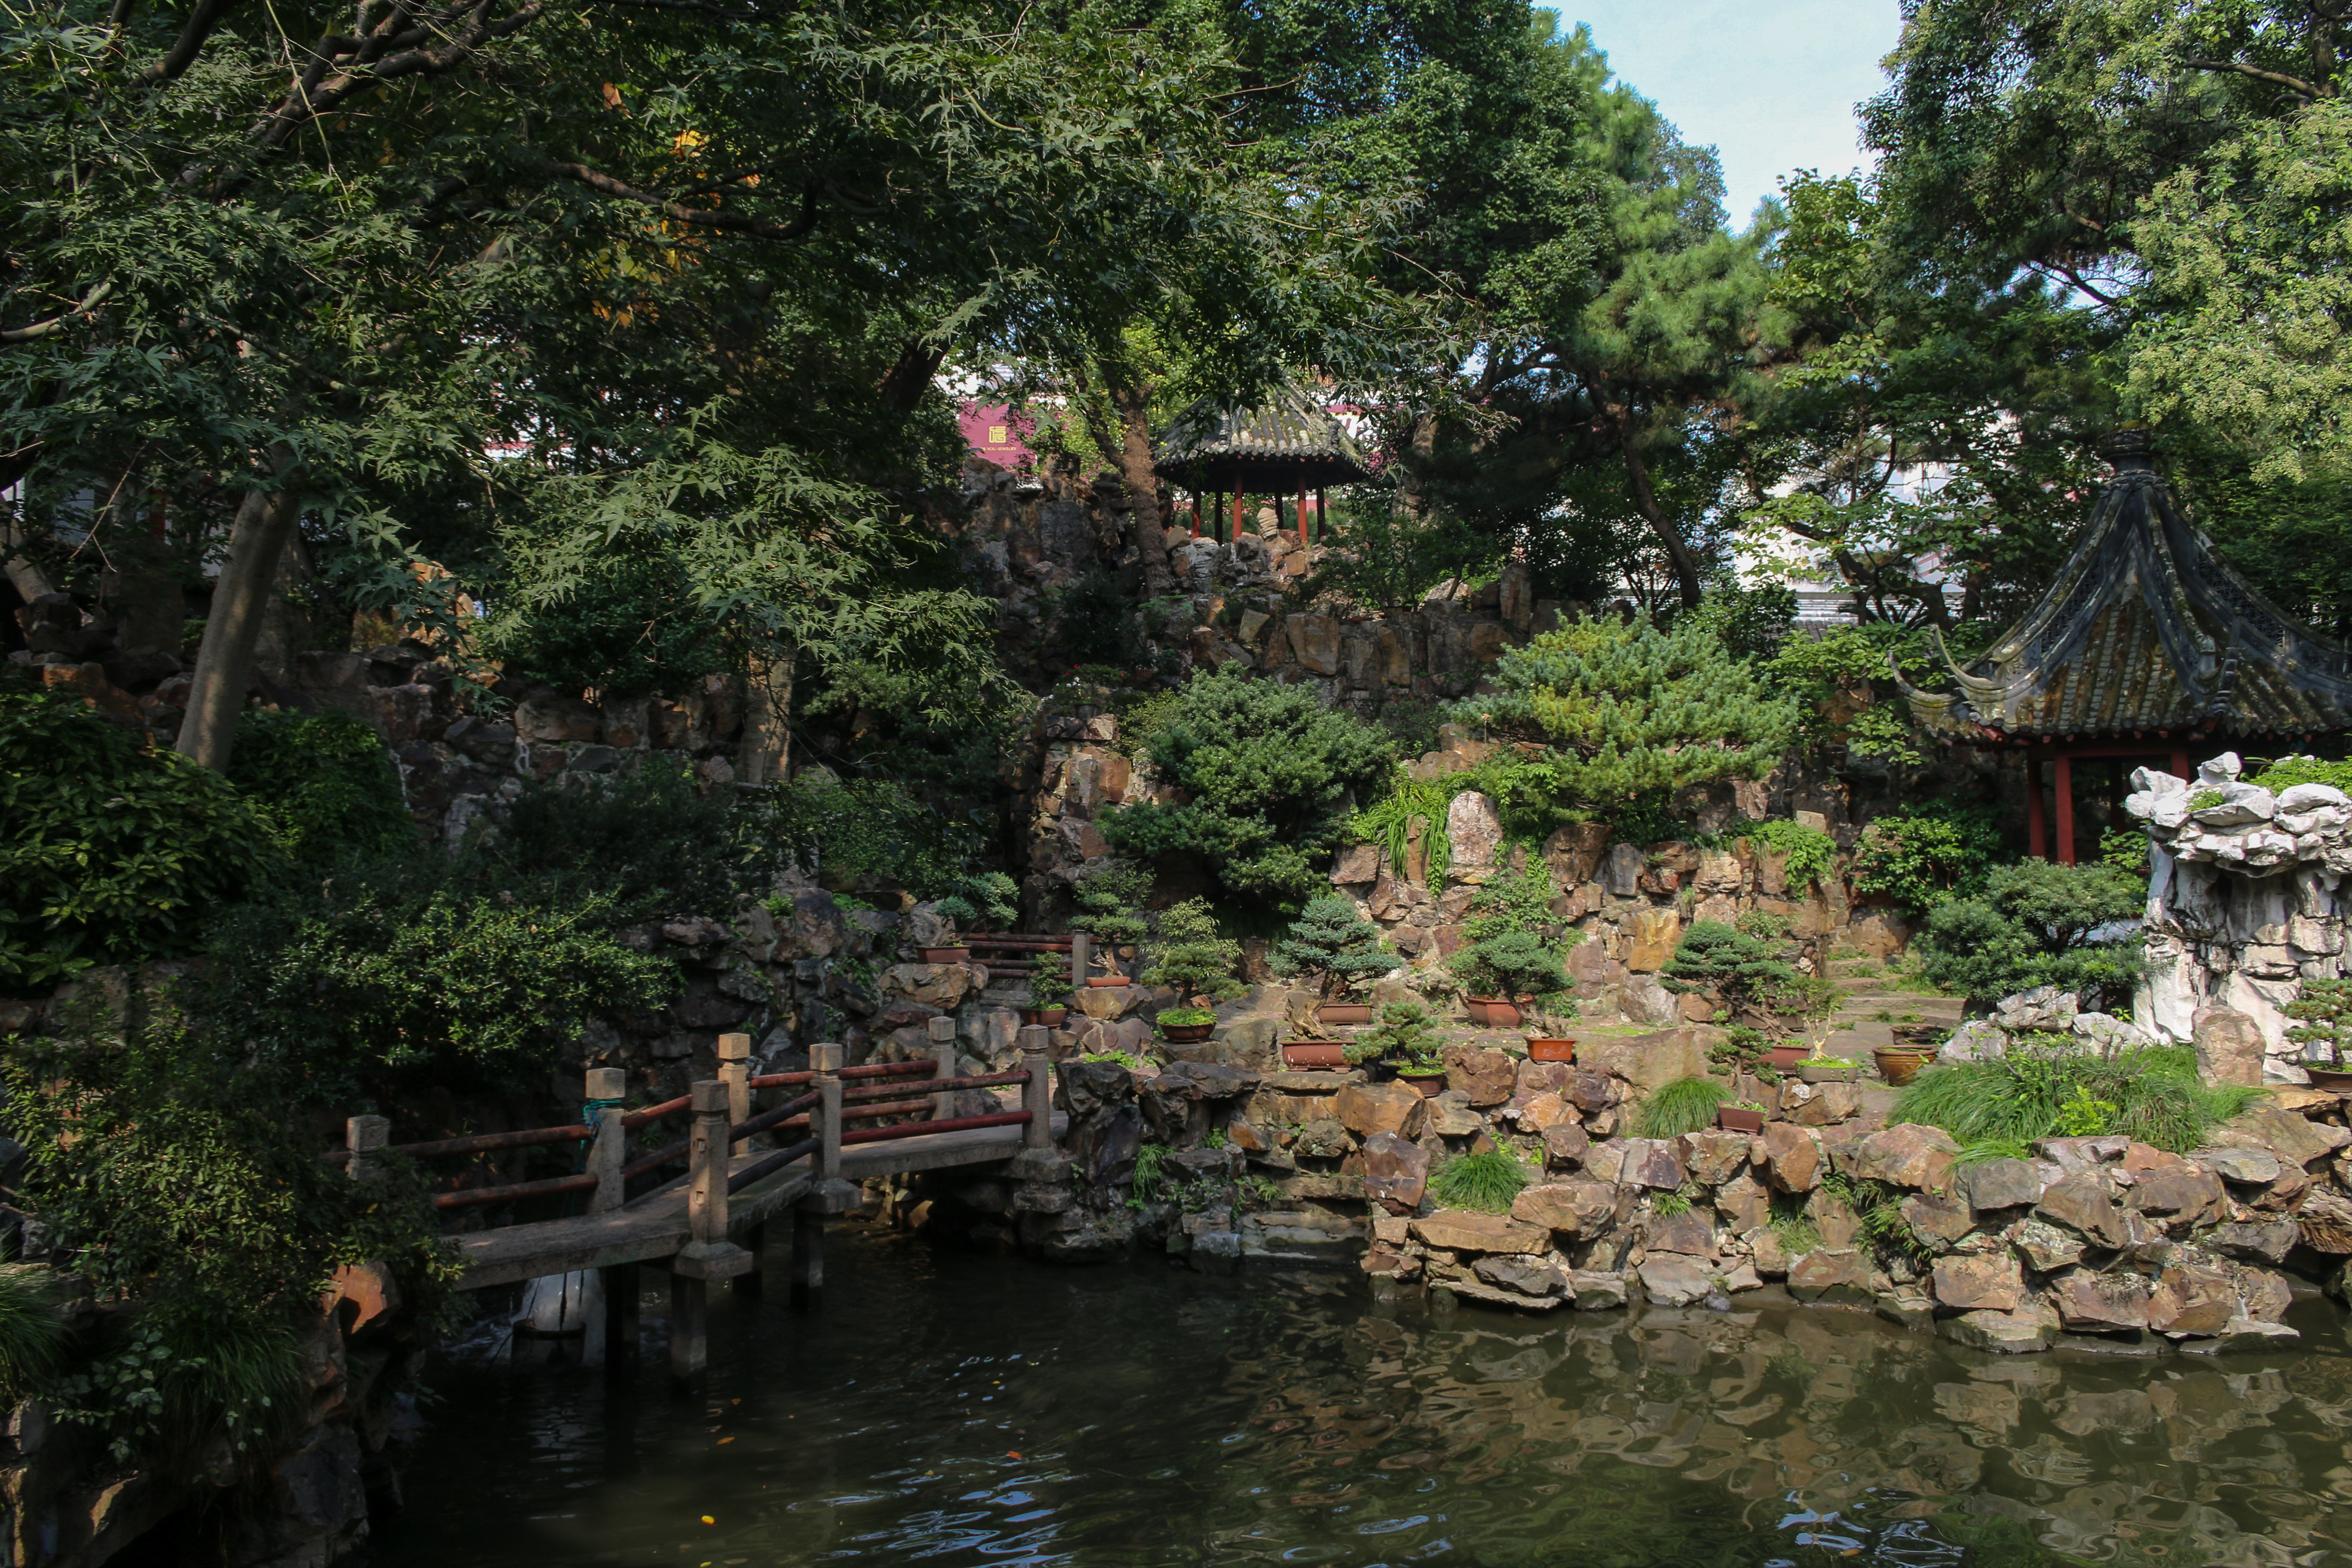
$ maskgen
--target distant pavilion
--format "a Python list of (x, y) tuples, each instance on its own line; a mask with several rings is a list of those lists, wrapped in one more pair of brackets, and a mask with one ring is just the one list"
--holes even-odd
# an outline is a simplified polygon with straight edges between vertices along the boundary
[[(1243, 411), (1204, 397), (1176, 418), (1157, 446), (1153, 472), (1192, 495), (1192, 532), (1198, 538), (1202, 529), (1202, 497), (1210, 497), (1209, 525), (1213, 536), (1231, 543), (1241, 532), (1244, 495), (1273, 497), (1278, 520), (1283, 499), (1294, 500), (1293, 519), (1302, 545), (1309, 543), (1307, 497), (1313, 493), (1318, 520), (1324, 513), (1326, 487), (1361, 481), (1368, 477), (1357, 445), (1313, 394), (1287, 384), (1257, 406)], [(1228, 496), (1230, 500), (1230, 528), (1219, 531)]]
[(2168, 487), (2155, 472), (2146, 433), (2126, 430), (2101, 448), (2116, 471), (2095, 502), (2087, 529), (2068, 563), (2032, 611), (1986, 655), (1964, 669), (1934, 640), (1958, 689), (1936, 695), (1897, 681), (1919, 724), (1940, 738), (1989, 749), (2024, 752), (2028, 782), (2029, 853), (2046, 858), (2051, 838), (2040, 764), (2051, 762), (2057, 860), (2075, 863), (2073, 765), (2077, 759), (2107, 759), (2118, 774), (2126, 760), (2162, 761), (2177, 776), (2193, 777), (2191, 760), (2228, 749), (2273, 752), (2352, 727), (2352, 653), (2266, 601), (2213, 555), (2207, 541), (2183, 519)]

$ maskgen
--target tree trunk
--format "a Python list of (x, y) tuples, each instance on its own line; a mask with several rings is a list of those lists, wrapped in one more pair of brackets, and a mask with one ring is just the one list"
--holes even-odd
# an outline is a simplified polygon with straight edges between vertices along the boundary
[(1129, 384), (1126, 377), (1107, 371), (1107, 391), (1120, 421), (1119, 469), (1131, 502), (1129, 537), (1141, 563), (1147, 596), (1157, 598), (1169, 597), (1175, 592), (1175, 581), (1169, 564), (1164, 518), (1160, 505), (1157, 476), (1153, 473), (1147, 401), (1142, 392)]
[(15, 552), (21, 547), (21, 537), (13, 522), (0, 521), (0, 567), (22, 599), (28, 604), (54, 590), (42, 571), (29, 560)]
[(266, 609), (284, 548), (299, 517), (298, 499), (291, 484), (291, 453), (273, 447), (277, 489), (251, 490), (241, 504), (233, 525), (228, 556), (215, 587), (176, 749), (201, 765), (225, 771), (251, 674)]
[(1682, 536), (1657, 502), (1645, 465), (1640, 455), (1633, 421), (1620, 410), (1612, 410), (1617, 424), (1622, 453), (1635, 507), (1653, 529), (1668, 556), (1685, 607), (1696, 608), (1701, 604), (1702, 589), (1696, 559)]
[(796, 662), (794, 651), (788, 647), (774, 653), (754, 655), (749, 662), (743, 726), (738, 748), (737, 774), (739, 782), (752, 784), (783, 783), (788, 774), (789, 743), (789, 714)]

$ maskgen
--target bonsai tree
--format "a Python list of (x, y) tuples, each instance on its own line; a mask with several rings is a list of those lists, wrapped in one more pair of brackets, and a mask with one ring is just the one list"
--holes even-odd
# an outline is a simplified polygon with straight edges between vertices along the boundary
[(947, 896), (939, 900), (936, 908), (962, 928), (1005, 930), (1018, 922), (1018, 884), (1003, 872), (990, 871), (971, 874), (959, 879)]
[(1106, 951), (1099, 956), (1105, 969), (1117, 973), (1109, 950), (1130, 947), (1143, 940), (1149, 931), (1148, 923), (1136, 908), (1150, 889), (1150, 872), (1142, 866), (1113, 863), (1101, 868), (1077, 885), (1075, 895), (1080, 912), (1069, 921), (1071, 930), (1090, 934)]
[(1564, 1037), (1576, 1022), (1580, 1011), (1576, 997), (1563, 993), (1544, 994), (1527, 1011), (1523, 1033), (1528, 1039), (1549, 1039)]
[(1683, 936), (1672, 958), (1660, 970), (1662, 984), (1675, 994), (1705, 994), (1734, 1012), (1763, 1024), (1778, 1021), (1764, 999), (1780, 988), (1794, 985), (1801, 978), (1796, 969), (1781, 959), (1774, 946), (1733, 926), (1715, 921), (1697, 921)]
[(1442, 1065), (1439, 1056), (1443, 1042), (1426, 1008), (1420, 1004), (1407, 1001), (1389, 1002), (1381, 1010), (1377, 1025), (1361, 1032), (1344, 1047), (1345, 1059), (1352, 1065), (1382, 1058), (1412, 1071), (1435, 1070)]
[(2139, 934), (2119, 929), (2145, 912), (2145, 888), (2137, 877), (2104, 863), (2072, 866), (2029, 860), (1992, 869), (1980, 897), (1948, 900), (1930, 910), (1921, 940), (1923, 974), (1937, 984), (1963, 992), (1971, 1001), (1989, 1005), (2008, 995), (2047, 984), (2074, 994), (2088, 1006), (2108, 996), (2127, 998), (2146, 968)]
[(1556, 952), (1535, 932), (1511, 929), (1457, 952), (1448, 964), (1471, 996), (1517, 998), (1564, 992), (1570, 986)]
[(1271, 964), (1276, 973), (1288, 977), (1316, 976), (1325, 1001), (1337, 1001), (1372, 977), (1388, 973), (1397, 963), (1376, 927), (1358, 911), (1351, 900), (1335, 893), (1311, 899), (1277, 946)]
[(1074, 993), (1067, 960), (1058, 952), (1045, 952), (1037, 954), (1032, 959), (1027, 984), (1031, 1008), (1044, 1010), (1064, 1005)]
[(1178, 994), (1180, 1004), (1191, 1004), (1204, 998), (1212, 1002), (1239, 996), (1245, 989), (1236, 975), (1242, 953), (1238, 942), (1223, 937), (1205, 899), (1195, 898), (1175, 904), (1159, 917), (1160, 934), (1150, 946), (1152, 963), (1140, 977), (1146, 984), (1172, 986)]

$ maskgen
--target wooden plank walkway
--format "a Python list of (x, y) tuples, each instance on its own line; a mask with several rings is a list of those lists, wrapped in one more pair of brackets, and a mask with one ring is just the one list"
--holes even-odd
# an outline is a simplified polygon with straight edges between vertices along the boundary
[[(667, 1259), (677, 1254), (689, 1237), (688, 1177), (680, 1177), (607, 1213), (511, 1226), (456, 1239), (464, 1271), (457, 1288), (469, 1290), (578, 1270)], [(937, 1133), (850, 1146), (840, 1151), (841, 1175), (847, 1180), (1007, 1161), (1022, 1152), (1026, 1128), (1015, 1125)], [(727, 1217), (730, 1235), (742, 1233), (791, 1208), (814, 1184), (814, 1173), (804, 1163), (763, 1179), (728, 1197)], [(730, 1157), (730, 1175), (766, 1157), (762, 1152)], [(1055, 1112), (1052, 1123), (1056, 1139), (1066, 1132), (1066, 1113)]]

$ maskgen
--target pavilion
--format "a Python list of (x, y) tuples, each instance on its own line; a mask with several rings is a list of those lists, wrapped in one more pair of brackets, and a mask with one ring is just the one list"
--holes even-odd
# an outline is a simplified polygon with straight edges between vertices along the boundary
[(1324, 513), (1324, 490), (1328, 486), (1357, 482), (1368, 477), (1356, 444), (1314, 394), (1287, 384), (1253, 409), (1236, 409), (1204, 397), (1179, 416), (1158, 444), (1153, 472), (1192, 494), (1192, 533), (1202, 532), (1202, 496), (1212, 497), (1210, 529), (1216, 535), (1225, 497), (1231, 496), (1231, 523), (1221, 540), (1230, 543), (1241, 531), (1243, 498), (1247, 494), (1275, 497), (1278, 517), (1282, 499), (1294, 499), (1293, 519), (1302, 545), (1309, 543), (1307, 497), (1312, 490), (1318, 518)]
[(2032, 611), (1981, 658), (1964, 669), (1935, 641), (1958, 689), (1945, 695), (1918, 690), (1896, 679), (1919, 724), (1951, 742), (2023, 753), (2027, 766), (2030, 855), (2046, 858), (2052, 835), (2042, 798), (2042, 763), (2049, 762), (2057, 860), (2075, 862), (2073, 765), (2078, 759), (2106, 759), (2117, 773), (2129, 759), (2161, 760), (2176, 776), (2192, 777), (2191, 759), (2226, 749), (2273, 752), (2352, 727), (2352, 653), (2267, 602), (2214, 556), (2155, 471), (2146, 432), (2122, 431), (2101, 449), (2116, 468), (2070, 561)]

